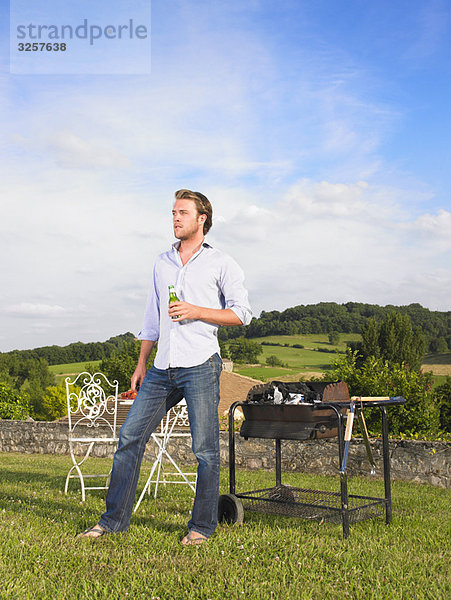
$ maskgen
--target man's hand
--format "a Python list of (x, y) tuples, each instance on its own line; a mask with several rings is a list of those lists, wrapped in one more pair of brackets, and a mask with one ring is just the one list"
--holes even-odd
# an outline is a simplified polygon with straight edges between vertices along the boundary
[(141, 386), (147, 372), (147, 362), (155, 342), (150, 340), (142, 340), (141, 345), (140, 355), (137, 366), (133, 375), (131, 379), (131, 388), (133, 392), (137, 392), (139, 387)]
[(138, 363), (138, 364), (131, 379), (131, 389), (133, 392), (137, 392), (143, 381), (147, 371), (146, 366), (142, 364)]
[(184, 319), (193, 319), (198, 320), (202, 318), (202, 311), (201, 307), (185, 302), (180, 301), (170, 303), (168, 313), (171, 318), (175, 321), (180, 321)]
[(214, 309), (193, 305), (186, 302), (179, 301), (170, 303), (168, 313), (171, 318), (176, 322), (186, 319), (195, 320), (202, 320), (209, 323), (228, 326), (242, 325), (241, 321), (233, 310), (229, 309)]

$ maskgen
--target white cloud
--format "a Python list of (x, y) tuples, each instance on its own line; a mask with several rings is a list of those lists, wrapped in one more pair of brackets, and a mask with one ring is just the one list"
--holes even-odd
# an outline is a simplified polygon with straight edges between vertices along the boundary
[(439, 209), (436, 214), (427, 213), (421, 216), (410, 225), (411, 229), (432, 237), (436, 239), (439, 238), (446, 242), (449, 248), (451, 248), (451, 213), (443, 209)]
[(442, 246), (436, 245), (432, 247), (429, 240), (418, 236), (418, 223), (440, 222), (441, 231), (445, 231), (448, 217), (440, 212), (433, 218), (429, 213), (414, 220), (397, 204), (397, 196), (392, 189), (375, 188), (367, 183), (341, 184), (303, 180), (286, 191), (272, 208), (251, 206), (238, 211), (232, 216), (221, 220), (214, 233), (222, 247), (231, 248), (244, 267), (251, 287), (253, 302), (257, 310), (323, 301), (360, 301), (383, 304), (398, 304), (419, 302), (428, 306), (434, 297), (434, 306), (445, 310), (448, 305), (451, 288), (451, 270)]
[(18, 304), (6, 307), (5, 312), (8, 314), (19, 317), (28, 317), (33, 318), (38, 317), (58, 317), (67, 312), (67, 310), (61, 306), (57, 305), (37, 304), (23, 302)]

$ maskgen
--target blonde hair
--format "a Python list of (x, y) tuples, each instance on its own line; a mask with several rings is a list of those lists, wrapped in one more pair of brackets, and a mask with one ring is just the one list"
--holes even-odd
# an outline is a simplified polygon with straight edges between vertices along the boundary
[(182, 189), (175, 192), (175, 199), (189, 199), (195, 203), (196, 209), (199, 215), (206, 215), (206, 219), (203, 226), (203, 231), (204, 235), (208, 233), (212, 225), (212, 217), (213, 211), (212, 206), (208, 198), (199, 192), (194, 192), (190, 190), (186, 189)]

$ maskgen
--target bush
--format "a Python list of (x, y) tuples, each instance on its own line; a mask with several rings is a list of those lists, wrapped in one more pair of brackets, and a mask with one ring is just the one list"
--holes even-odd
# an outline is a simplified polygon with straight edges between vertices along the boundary
[(51, 421), (55, 420), (67, 414), (67, 398), (65, 385), (58, 386), (50, 386), (46, 388), (41, 404), (43, 413), (47, 421)]
[(230, 341), (228, 347), (230, 358), (237, 363), (258, 363), (258, 357), (263, 351), (261, 344), (244, 338), (237, 338)]
[(445, 382), (435, 388), (433, 392), (435, 400), (438, 405), (440, 424), (441, 428), (447, 433), (451, 433), (451, 377), (448, 376)]
[[(401, 396), (407, 399), (406, 405), (389, 408), (390, 434), (408, 434), (413, 435), (420, 434), (436, 435), (440, 430), (440, 417), (439, 404), (435, 402), (431, 391), (432, 387), (432, 373), (424, 374), (409, 370), (404, 364), (400, 365), (372, 357), (368, 358), (358, 367), (358, 353), (348, 350), (345, 355), (337, 357), (333, 364), (333, 369), (325, 375), (325, 379), (331, 378), (343, 380), (347, 383), (351, 395), (362, 396)], [(366, 411), (365, 415), (368, 427), (372, 432), (380, 432), (380, 410), (375, 408)]]
[(340, 333), (336, 331), (331, 331), (328, 335), (328, 339), (330, 344), (332, 345), (336, 345), (339, 343), (340, 339)]
[(20, 394), (7, 384), (3, 382), (0, 382), (0, 419), (11, 419), (20, 420), (25, 419), (29, 416), (31, 409), (29, 398), (26, 394)]
[(266, 358), (266, 364), (273, 367), (279, 366), (281, 367), (285, 367), (286, 365), (275, 355), (271, 355)]

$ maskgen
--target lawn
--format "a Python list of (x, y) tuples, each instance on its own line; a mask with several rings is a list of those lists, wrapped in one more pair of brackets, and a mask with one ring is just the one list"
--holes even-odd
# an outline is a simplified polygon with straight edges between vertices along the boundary
[[(208, 543), (200, 547), (183, 548), (178, 542), (184, 535), (193, 496), (186, 486), (163, 486), (157, 500), (145, 499), (127, 534), (107, 536), (96, 542), (75, 539), (76, 533), (95, 522), (104, 505), (104, 492), (90, 492), (84, 504), (74, 484), (67, 496), (63, 494), (64, 477), (70, 464), (69, 456), (25, 455), (2, 453), (0, 457), (1, 481), (0, 486), (0, 567), (2, 599), (88, 599), (209, 600), (334, 599), (338, 598), (373, 599), (446, 599), (450, 593), (447, 569), (450, 559), (449, 530), (450, 491), (430, 486), (395, 482), (392, 488), (394, 523), (387, 527), (382, 519), (374, 519), (351, 526), (351, 535), (345, 542), (341, 536), (341, 527), (298, 519), (246, 513), (242, 526), (221, 526)], [(299, 474), (287, 474), (283, 480), (294, 485), (322, 489), (337, 489), (337, 479)], [(273, 473), (238, 471), (238, 488), (248, 490), (273, 485)], [(383, 495), (383, 482), (356, 477), (350, 484), (350, 492), (376, 496)], [(103, 472), (104, 459), (97, 459), (94, 466)], [(227, 491), (227, 474), (223, 471), (222, 491)], [(141, 488), (149, 468), (147, 464), (139, 482)]]

